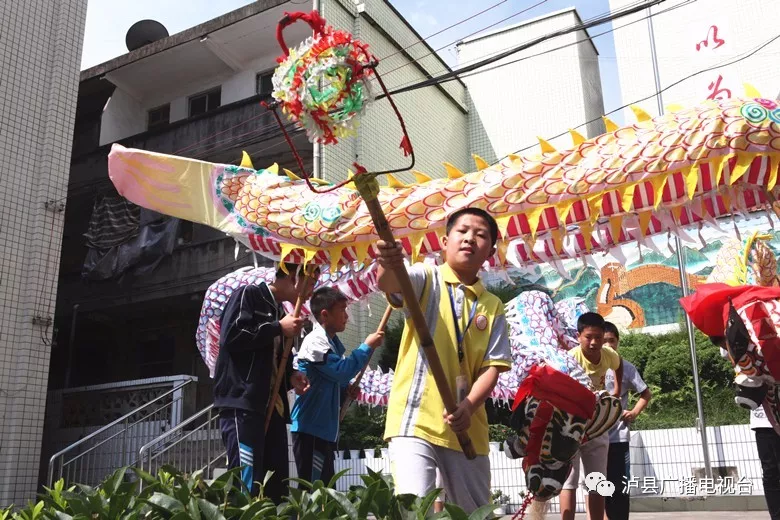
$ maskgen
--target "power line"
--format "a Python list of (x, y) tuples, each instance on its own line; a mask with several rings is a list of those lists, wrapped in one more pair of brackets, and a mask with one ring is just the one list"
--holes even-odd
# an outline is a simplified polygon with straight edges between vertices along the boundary
[[(591, 41), (599, 37), (613, 32), (648, 18), (648, 16), (605, 31), (594, 35), (589, 35), (582, 39), (532, 55), (521, 58), (488, 68), (460, 76), (460, 78), (470, 77), (481, 73), (500, 68), (504, 66), (557, 51), (572, 46)], [(484, 56), (463, 62), (461, 65), (470, 64), (513, 48), (513, 46), (509, 46)], [(686, 0), (685, 2), (650, 15), (650, 17), (665, 13), (695, 2), (698, 0)], [(581, 60), (583, 59), (593, 61), (608, 60), (617, 60), (616, 56), (599, 55), (595, 58), (582, 57), (576, 58)], [(397, 87), (399, 88), (416, 82), (413, 81)], [(455, 77), (442, 82), (454, 81)]]
[[(459, 21), (432, 34), (390, 54), (384, 57), (380, 58), (380, 62), (394, 56), (434, 37), (447, 31), (448, 30), (477, 17), (497, 7), (502, 4), (506, 3), (507, 0), (500, 0), (500, 1), (481, 11)], [(422, 57), (430, 55), (429, 53)]]
[(615, 28), (610, 29), (589, 37), (566, 44), (535, 54), (527, 56), (491, 67), (472, 72), (461, 77), (471, 77), (486, 72), (494, 70), (532, 58), (542, 56), (571, 46), (578, 45), (594, 38), (599, 37), (648, 19), (694, 3), (699, 0), (686, 0), (685, 2), (668, 8), (658, 12), (630, 22)]
[[(608, 115), (650, 99), (698, 75), (740, 62), (754, 55), (764, 48), (780, 38), (780, 33), (744, 55), (740, 57), (727, 62), (711, 66), (700, 70), (686, 76), (674, 82), (654, 93), (629, 103), (623, 105), (604, 114)], [(599, 121), (602, 117), (598, 117), (587, 121), (572, 128), (578, 128), (594, 122)], [(536, 146), (536, 144), (512, 152), (515, 154), (528, 150)], [(550, 140), (567, 134), (568, 130), (548, 138)], [(506, 154), (500, 161), (496, 161), (499, 162), (510, 154)]]
[[(449, 43), (435, 50), (437, 52), (463, 40), (463, 39), (471, 37), (520, 14), (536, 7), (544, 3), (543, 1), (499, 21), (493, 24), (489, 25)], [(461, 66), (467, 64), (474, 63), (486, 58), (514, 48), (514, 46), (509, 46), (481, 57), (458, 64)], [(413, 63), (418, 62), (423, 58), (428, 57), (429, 53), (410, 63), (403, 65), (384, 73), (383, 76), (387, 77), (388, 74)], [(583, 21), (585, 23), (610, 15), (610, 10)], [(623, 9), (630, 7), (630, 6), (643, 4), (644, 0), (638, 0), (633, 3), (624, 6)], [(414, 81), (401, 85), (401, 87), (415, 83)], [(442, 82), (460, 79), (456, 77)], [(459, 69), (454, 72), (459, 72)]]
[[(633, 14), (637, 12), (662, 3), (667, 0), (649, 0), (622, 10), (612, 12), (607, 16), (601, 17), (544, 35), (525, 43), (514, 47), (504, 52), (465, 67), (455, 71), (451, 71), (434, 78), (427, 79), (411, 85), (396, 89), (388, 94), (394, 95), (411, 91), (430, 86), (437, 85), (445, 80), (459, 76), (495, 62), (550, 39), (594, 27)], [(380, 99), (387, 96), (381, 95), (376, 98)]]
[(457, 39), (434, 50), (408, 62), (382, 74), (385, 77), (409, 65), (416, 63), (420, 63), (422, 59), (440, 51), (463, 39), (480, 33), (499, 24), (535, 8), (547, 2), (549, 0), (542, 0), (531, 6), (526, 8), (525, 8), (505, 18), (487, 26), (481, 28), (474, 32), (473, 32), (466, 36)]

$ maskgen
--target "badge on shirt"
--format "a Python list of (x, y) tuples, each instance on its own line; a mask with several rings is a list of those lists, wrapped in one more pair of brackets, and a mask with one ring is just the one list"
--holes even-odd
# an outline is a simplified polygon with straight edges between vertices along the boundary
[(475, 319), (475, 325), (480, 331), (484, 331), (487, 327), (488, 325), (488, 321), (486, 315), (482, 314), (478, 314)]

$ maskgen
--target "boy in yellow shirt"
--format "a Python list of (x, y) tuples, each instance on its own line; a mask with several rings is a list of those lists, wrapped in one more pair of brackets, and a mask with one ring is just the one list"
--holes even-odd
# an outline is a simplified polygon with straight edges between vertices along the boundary
[[(579, 317), (577, 326), (579, 346), (569, 352), (583, 368), (591, 380), (593, 390), (597, 391), (604, 390), (607, 371), (611, 369), (616, 372), (615, 385), (612, 395), (619, 399), (621, 394), (621, 384), (623, 376), (623, 368), (621, 356), (610, 347), (604, 346), (605, 321), (601, 315), (589, 311)], [(608, 431), (582, 445), (572, 464), (572, 470), (563, 486), (560, 498), (561, 520), (574, 520), (576, 511), (576, 491), (580, 478), (580, 459), (582, 463), (584, 476), (596, 471), (606, 476), (609, 445), (609, 436)], [(588, 493), (586, 500), (588, 518), (594, 520), (603, 520), (605, 509), (605, 498), (597, 493)]]
[[(407, 270), (418, 297), (453, 395), (464, 397), (453, 414), (447, 414), (440, 395), (421, 352), (418, 338), (408, 316), (402, 339), (389, 400), (384, 438), (388, 440), (396, 493), (423, 496), (435, 489), (437, 468), (448, 500), (469, 513), (490, 501), (490, 468), (488, 456), (488, 424), (484, 403), (497, 383), (499, 374), (511, 368), (511, 356), (504, 307), (500, 299), (485, 289), (478, 275), (484, 263), (494, 254), (498, 231), (495, 221), (485, 210), (465, 207), (449, 217), (443, 243), (447, 263), (437, 267), (417, 263)], [(400, 286), (389, 267), (404, 266), (401, 244), (379, 242), (378, 287), (386, 293), (391, 304), (401, 306)], [(463, 454), (454, 433), (468, 431), (478, 457), (470, 462)], [(461, 381), (461, 393), (456, 382)]]

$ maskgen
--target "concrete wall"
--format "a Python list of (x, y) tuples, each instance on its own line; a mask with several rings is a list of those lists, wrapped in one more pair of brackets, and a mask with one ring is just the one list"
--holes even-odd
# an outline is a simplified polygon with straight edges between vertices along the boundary
[[(414, 33), (384, 0), (368, 0), (357, 5), (339, 0), (324, 0), (322, 13), (331, 25), (350, 31), (367, 44), (371, 52), (380, 58), (379, 72), (390, 90), (444, 73), (447, 66), (424, 43), (416, 45), (403, 52), (398, 52), (418, 41), (420, 37)], [(474, 170), (469, 154), (466, 90), (460, 82), (454, 81), (439, 87), (429, 87), (393, 97), (405, 121), (416, 155), (415, 168), (434, 177), (444, 176), (443, 162), (450, 162), (465, 171)], [(358, 137), (343, 140), (337, 145), (323, 147), (323, 177), (330, 181), (343, 180), (355, 160), (370, 170), (389, 169), (410, 164), (400, 151), (399, 146), (403, 134), (388, 101), (384, 99), (370, 105), (361, 124)], [(357, 346), (376, 328), (386, 305), (382, 295), (374, 295), (367, 303), (353, 305), (350, 309), (350, 324), (341, 338), (349, 350)], [(404, 182), (414, 182), (414, 176), (405, 171), (397, 176)], [(374, 85), (375, 93), (380, 93), (378, 85)], [(411, 57), (419, 61), (413, 65)]]
[[(580, 31), (548, 40), (477, 70), (479, 74), (464, 77), (474, 108), (470, 113), (470, 143), (472, 151), (490, 161), (535, 144), (537, 136), (548, 138), (579, 124), (597, 112), (599, 117), (603, 109), (597, 55), (591, 42), (574, 43), (587, 38), (586, 32)], [(568, 28), (579, 22), (574, 10), (566, 10), (467, 40), (458, 45), (458, 66), (468, 65), (557, 30)], [(569, 136), (550, 140), (555, 147), (566, 148), (572, 145)], [(601, 130), (595, 125), (586, 130), (589, 135), (597, 135)], [(551, 50), (568, 44), (574, 44), (558, 50)]]
[(100, 133), (100, 144), (115, 142), (125, 137), (143, 132), (147, 129), (147, 113), (149, 108), (145, 108), (141, 102), (120, 89), (116, 89), (109, 101), (103, 114)]
[[(149, 110), (170, 102), (170, 122), (180, 121), (189, 118), (189, 97), (221, 86), (221, 106), (233, 103), (252, 97), (256, 92), (256, 74), (275, 68), (276, 63), (274, 57), (270, 55), (251, 61), (244, 69), (234, 73), (215, 76), (208, 75), (196, 81), (178, 85), (173, 89), (163, 89), (137, 99), (130, 95), (119, 86), (112, 97), (102, 117), (100, 145), (106, 145), (147, 131), (147, 115)], [(108, 80), (112, 79), (109, 73)]]
[[(579, 124), (583, 121), (592, 121), (583, 128), (577, 129), (588, 138), (597, 136), (605, 132), (605, 127), (601, 117), (604, 113), (604, 105), (600, 73), (598, 55), (595, 48), (588, 44), (580, 44), (576, 46), (578, 54), (581, 77), (581, 90), (583, 98), (584, 118), (579, 122), (574, 122), (571, 126)], [(585, 37), (585, 33), (578, 33), (576, 38), (581, 39)]]
[[(49, 320), (53, 318), (64, 212), (47, 210), (46, 203), (65, 204), (66, 198), (82, 44), (87, 0), (29, 0), (25, 2), (4, 2), (0, 8), (0, 32), (3, 42), (0, 52), (0, 68), (3, 72), (0, 84), (0, 118), (3, 122), (0, 140), (0, 505), (23, 504), (36, 497), (50, 355), (52, 348), (52, 328)], [(43, 326), (33, 322), (38, 315), (43, 319)]]
[[(696, 2), (662, 14), (655, 14), (680, 4), (683, 0), (672, 0), (652, 9), (653, 23), (661, 84), (662, 89), (679, 80), (685, 80), (663, 93), (663, 104), (679, 104), (689, 106), (701, 103), (717, 90), (729, 89), (718, 94), (724, 97), (744, 97), (743, 83), (753, 84), (765, 98), (775, 99), (780, 89), (780, 71), (775, 63), (777, 54), (780, 50), (780, 41), (775, 41), (748, 58), (733, 64), (684, 79), (688, 76), (707, 68), (739, 59), (769, 40), (774, 34), (770, 31), (757, 29), (756, 19), (771, 20), (780, 17), (780, 3), (757, 0), (734, 2), (727, 0), (709, 0), (705, 2)], [(643, 20), (627, 28), (614, 31), (614, 38), (623, 104), (631, 103), (656, 93), (647, 22)], [(655, 96), (638, 104), (652, 116), (658, 113)], [(622, 25), (646, 16), (646, 10), (615, 22)], [(630, 4), (632, 0), (610, 0), (610, 9), (614, 10)], [(625, 111), (626, 122), (635, 120), (628, 107)], [(716, 42), (712, 26), (718, 27), (717, 38), (720, 43)], [(706, 39), (707, 45), (699, 44)]]

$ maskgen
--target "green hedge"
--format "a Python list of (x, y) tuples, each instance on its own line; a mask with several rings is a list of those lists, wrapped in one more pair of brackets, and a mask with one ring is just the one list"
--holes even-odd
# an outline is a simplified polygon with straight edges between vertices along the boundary
[[(697, 409), (688, 337), (683, 324), (681, 331), (654, 336), (646, 334), (626, 334), (621, 337), (619, 353), (635, 365), (652, 391), (653, 397), (649, 406), (637, 420), (633, 429), (654, 429), (691, 427), (696, 425)], [(749, 422), (749, 414), (734, 403), (733, 369), (730, 363), (721, 357), (717, 346), (713, 345), (706, 336), (697, 331), (695, 336), (698, 368), (704, 408), (704, 416), (707, 426), (717, 426), (731, 424), (744, 424)], [(635, 395), (631, 401), (631, 407), (636, 400)]]
[[(242, 486), (238, 469), (229, 471), (212, 482), (205, 481), (200, 471), (188, 476), (166, 466), (154, 477), (137, 469), (120, 468), (97, 488), (80, 485), (65, 489), (62, 479), (51, 489), (47, 489), (38, 502), (29, 504), (22, 509), (0, 509), (0, 520), (288, 520), (292, 518), (303, 520), (337, 519), (342, 520), (361, 520), (371, 518), (379, 520), (423, 519), (429, 517), (435, 499), (441, 490), (436, 489), (424, 497), (409, 495), (395, 495), (391, 478), (372, 472), (362, 476), (363, 486), (353, 486), (346, 493), (334, 489), (336, 481), (346, 472), (338, 473), (327, 486), (321, 481), (310, 483), (296, 478), (297, 487), (290, 487), (288, 495), (278, 505), (263, 496), (251, 498)], [(482, 520), (492, 517), (493, 505), (486, 505), (468, 516), (456, 505), (445, 504), (445, 510), (431, 518), (462, 520)], [(128, 476), (134, 473), (145, 485), (140, 491), (138, 482), (131, 482)]]

